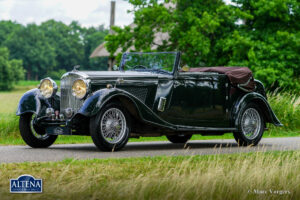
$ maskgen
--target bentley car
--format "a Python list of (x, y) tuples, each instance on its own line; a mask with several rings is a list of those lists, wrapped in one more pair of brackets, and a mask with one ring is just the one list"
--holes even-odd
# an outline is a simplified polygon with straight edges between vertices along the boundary
[(254, 79), (251, 71), (246, 67), (209, 67), (191, 68), (180, 63), (181, 52), (161, 52), (159, 53), (124, 53), (119, 67), (114, 66), (114, 71), (79, 71), (77, 67), (62, 76), (59, 90), (56, 83), (50, 78), (41, 79), (39, 87), (26, 92), (20, 100), (17, 111), (21, 136), (28, 145), (35, 148), (44, 148), (53, 144), (59, 135), (84, 135), (91, 136), (94, 143), (101, 151), (114, 151), (119, 150), (125, 146), (129, 138), (134, 138), (165, 135), (171, 143), (186, 143), (194, 134), (209, 135), (220, 135), (231, 132), (239, 145), (257, 145), (261, 139), (264, 132), (267, 128), (265, 123), (270, 123), (276, 126), (282, 126), (269, 105), (263, 84), (259, 81)]

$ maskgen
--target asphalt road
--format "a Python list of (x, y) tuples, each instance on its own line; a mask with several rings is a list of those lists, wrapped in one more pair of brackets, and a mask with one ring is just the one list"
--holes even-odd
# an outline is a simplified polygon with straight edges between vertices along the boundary
[(0, 163), (22, 162), (27, 161), (31, 162), (34, 161), (58, 161), (67, 158), (85, 159), (100, 158), (110, 158), (133, 157), (168, 155), (170, 156), (175, 155), (196, 155), (219, 154), (223, 154), (243, 152), (268, 151), (277, 150), (285, 151), (286, 150), (300, 150), (300, 137), (291, 137), (287, 138), (267, 138), (262, 140), (258, 146), (254, 147), (238, 147), (234, 140), (193, 140), (184, 145), (180, 144), (173, 144), (169, 142), (140, 142), (128, 143), (126, 147), (122, 151), (114, 152), (101, 152), (92, 144), (78, 144), (58, 145), (54, 145), (47, 149), (33, 149), (27, 146), (0, 146)]

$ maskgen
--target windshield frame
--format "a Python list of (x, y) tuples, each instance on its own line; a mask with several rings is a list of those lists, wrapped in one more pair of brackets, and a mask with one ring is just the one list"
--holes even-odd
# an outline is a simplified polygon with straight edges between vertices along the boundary
[[(179, 52), (126, 52), (124, 53), (123, 53), (120, 64), (120, 71), (125, 71), (124, 69), (125, 61), (125, 57), (129, 54), (174, 54), (175, 56), (174, 65), (173, 63), (173, 68), (172, 72), (170, 71), (162, 70), (163, 72), (164, 73), (172, 75), (174, 75), (178, 69), (179, 64), (180, 60), (180, 57), (181, 53)], [(143, 71), (141, 70), (126, 70), (129, 71)], [(151, 69), (148, 70), (151, 71)], [(155, 71), (154, 69), (153, 71)]]

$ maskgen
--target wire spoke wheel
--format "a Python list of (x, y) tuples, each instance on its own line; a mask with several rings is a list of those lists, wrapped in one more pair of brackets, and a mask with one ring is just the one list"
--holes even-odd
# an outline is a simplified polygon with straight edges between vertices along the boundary
[(241, 124), (242, 132), (245, 137), (250, 140), (254, 139), (259, 135), (261, 128), (262, 123), (261, 118), (259, 113), (256, 109), (252, 108), (247, 108), (249, 109), (246, 109), (242, 116)]
[(123, 138), (126, 133), (126, 119), (122, 111), (117, 108), (110, 108), (102, 115), (100, 127), (102, 136), (108, 143), (113, 144), (119, 143)]
[(34, 148), (46, 148), (50, 146), (54, 143), (57, 138), (57, 135), (49, 135), (45, 133), (45, 129), (41, 127), (36, 124), (36, 115), (32, 113), (28, 113), (21, 115), (19, 121), (19, 125), (20, 133), (22, 137), (26, 144)]
[(30, 129), (34, 137), (40, 140), (45, 140), (49, 138), (49, 135), (47, 134), (40, 134), (37, 132), (37, 128), (35, 124), (34, 125), (35, 116), (36, 118), (35, 114), (33, 114), (30, 121)]
[(90, 133), (94, 143), (97, 147), (99, 149), (103, 151), (117, 151), (122, 149), (126, 145), (128, 141), (131, 128), (130, 124), (131, 124), (130, 116), (127, 111), (119, 102), (111, 102), (106, 105), (99, 111), (97, 115), (96, 115), (90, 119)]

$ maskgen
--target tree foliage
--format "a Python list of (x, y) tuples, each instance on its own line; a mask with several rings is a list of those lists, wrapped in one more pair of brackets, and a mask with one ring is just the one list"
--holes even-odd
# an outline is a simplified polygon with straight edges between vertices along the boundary
[(9, 60), (9, 52), (7, 48), (0, 48), (0, 90), (8, 90), (12, 89), (13, 85), (18, 81), (24, 78), (24, 72), (25, 72), (22, 66), (22, 62), (21, 60), (17, 60), (15, 59)]
[(46, 37), (44, 32), (42, 32), (36, 24), (30, 24), (26, 27), (22, 27), (12, 35), (10, 39), (4, 42), (4, 46), (10, 48), (11, 58), (22, 58), (24, 66), (28, 73), (28, 79), (34, 78), (37, 79), (39, 74), (46, 74), (48, 67), (56, 66), (55, 54), (55, 50), (50, 44)]
[[(134, 21), (134, 25), (126, 26), (122, 28), (118, 27), (114, 27), (115, 34), (106, 36), (107, 47), (112, 56), (120, 46), (123, 52), (128, 50), (143, 51), (152, 51), (154, 46), (156, 51), (180, 51), (183, 53), (182, 62), (192, 67), (207, 66), (234, 66), (238, 65), (247, 66), (254, 72), (255, 77), (263, 81), (268, 88), (272, 86), (293, 89), (299, 89), (300, 61), (299, 57), (300, 53), (300, 3), (296, 0), (233, 0), (234, 4), (227, 5), (221, 0), (212, 0), (208, 1), (202, 0), (179, 0), (171, 1), (177, 6), (172, 6), (166, 5), (171, 2), (168, 0), (161, 1), (157, 0), (128, 0), (133, 5)], [(158, 45), (155, 36), (156, 32), (166, 33), (170, 36)]]
[(90, 59), (89, 56), (96, 47), (104, 41), (104, 38), (108, 32), (103, 26), (86, 28), (81, 26), (75, 21), (68, 25), (54, 20), (49, 20), (39, 25), (33, 24), (29, 24), (25, 26), (19, 24), (15, 22), (7, 21), (0, 21), (0, 47), (7, 47), (10, 52), (10, 58), (23, 60), (24, 69), (26, 69), (27, 79), (33, 79), (37, 80), (46, 76), (54, 75), (57, 79), (61, 76), (63, 72), (71, 70), (76, 65), (81, 65), (81, 69), (107, 69), (107, 61), (104, 59)]

